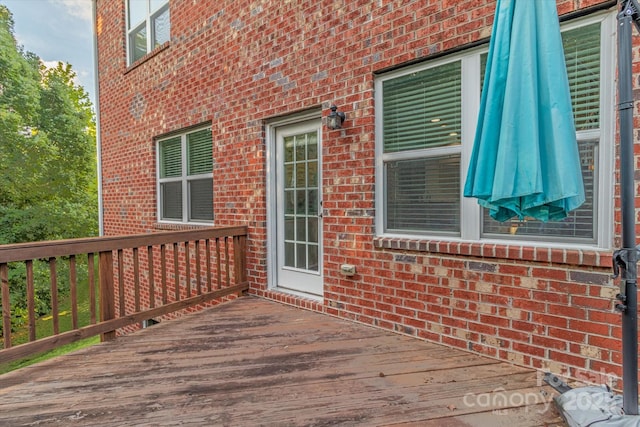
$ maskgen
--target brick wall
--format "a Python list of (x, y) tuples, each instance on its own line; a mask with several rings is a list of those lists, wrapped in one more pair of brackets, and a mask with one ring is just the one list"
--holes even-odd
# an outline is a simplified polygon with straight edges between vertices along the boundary
[[(568, 250), (534, 247), (375, 238), (374, 220), (375, 151), (373, 90), (375, 72), (430, 57), (489, 37), (495, 4), (494, 0), (374, 0), (261, 0), (171, 0), (171, 40), (129, 68), (126, 63), (125, 16), (123, 1), (98, 0), (98, 26), (104, 225), (106, 234), (149, 232), (165, 227), (157, 222), (154, 136), (211, 121), (214, 144), (214, 209), (217, 225), (249, 224), (248, 268), (254, 294), (498, 358), (576, 378), (600, 382), (609, 374), (621, 375), (620, 318), (612, 309), (616, 289), (610, 279), (611, 251)], [(324, 115), (332, 102), (348, 114), (343, 130), (323, 132), (324, 265), (325, 287), (324, 303), (267, 290), (267, 234), (265, 120), (321, 106)], [(558, 0), (558, 9), (562, 15), (610, 2), (601, 0)], [(358, 275), (347, 278), (338, 273), (342, 263), (356, 264)], [(611, 245), (619, 244), (619, 212), (616, 212), (616, 241)]]

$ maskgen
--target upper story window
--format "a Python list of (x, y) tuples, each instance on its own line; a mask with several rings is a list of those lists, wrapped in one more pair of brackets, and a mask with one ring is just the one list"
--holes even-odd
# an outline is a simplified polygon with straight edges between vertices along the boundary
[(178, 134), (157, 141), (158, 198), (158, 216), (161, 221), (188, 223), (210, 223), (214, 220), (213, 209), (213, 172), (212, 139), (211, 127), (207, 127)]
[(376, 129), (376, 225), (379, 235), (417, 237), (426, 236), (472, 241), (485, 240), (515, 240), (536, 243), (558, 243), (606, 247), (611, 245), (612, 191), (614, 127), (613, 100), (615, 86), (613, 65), (614, 15), (603, 14), (576, 22), (572, 21), (562, 26), (563, 39), (587, 201), (563, 221), (546, 223), (528, 218), (501, 223), (494, 220), (477, 203), (476, 199), (464, 198), (462, 192), (474, 139), (487, 54), (486, 47), (453, 55), (383, 75), (376, 79)]
[(127, 0), (127, 9), (128, 63), (131, 64), (138, 60), (157, 47), (170, 39), (170, 23), (169, 0)]

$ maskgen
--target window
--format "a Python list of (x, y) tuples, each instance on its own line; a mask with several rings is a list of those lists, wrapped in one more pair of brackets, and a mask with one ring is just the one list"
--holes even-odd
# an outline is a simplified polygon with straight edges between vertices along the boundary
[(131, 64), (138, 60), (150, 52), (156, 47), (164, 43), (170, 39), (170, 25), (169, 0), (127, 0), (127, 9), (128, 63)]
[(158, 140), (157, 144), (158, 184), (158, 214), (161, 221), (182, 222), (211, 223), (213, 219), (213, 175), (212, 140), (211, 127), (187, 132)]
[(513, 240), (550, 243), (570, 243), (607, 247), (610, 243), (611, 203), (599, 202), (611, 199), (614, 116), (612, 112), (614, 86), (613, 59), (610, 52), (614, 51), (613, 15), (607, 14), (563, 25), (563, 39), (587, 201), (563, 221), (545, 223), (527, 218), (500, 223), (494, 220), (477, 204), (476, 200), (462, 197), (462, 188), (473, 144), (481, 93), (487, 47), (467, 51), (379, 76), (376, 81), (376, 151), (376, 202), (378, 234), (402, 236), (441, 236), (445, 238), (469, 240)]

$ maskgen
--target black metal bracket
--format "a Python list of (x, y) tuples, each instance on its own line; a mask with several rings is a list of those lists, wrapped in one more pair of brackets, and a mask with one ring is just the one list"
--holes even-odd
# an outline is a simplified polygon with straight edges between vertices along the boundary
[(625, 102), (618, 104), (618, 111), (620, 111), (628, 109), (633, 109), (634, 105), (633, 102)]
[(556, 375), (549, 372), (546, 372), (544, 375), (543, 380), (553, 388), (561, 394), (562, 394), (572, 389), (569, 385), (564, 382), (561, 378)]
[(640, 33), (640, 3), (636, 0), (620, 0), (624, 5), (620, 13), (624, 15), (631, 16), (637, 29)]
[(615, 305), (616, 310), (624, 313), (627, 309), (626, 300), (627, 302), (626, 291), (626, 287), (627, 271), (629, 270), (636, 271), (637, 267), (636, 266), (640, 258), (640, 244), (634, 248), (625, 248), (614, 251), (612, 260), (613, 266), (613, 273), (612, 278), (615, 279), (622, 276), (623, 282), (621, 285), (621, 291), (616, 295), (616, 299), (620, 302)]

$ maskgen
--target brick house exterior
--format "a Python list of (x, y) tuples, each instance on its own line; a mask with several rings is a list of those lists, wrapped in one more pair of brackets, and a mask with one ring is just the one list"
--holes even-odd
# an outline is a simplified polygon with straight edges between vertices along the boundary
[[(476, 71), (490, 36), (495, 0), (234, 0), (168, 0), (170, 26), (154, 30), (171, 35), (134, 55), (126, 1), (96, 0), (96, 17), (99, 87), (99, 124), (103, 231), (106, 236), (212, 225), (219, 226), (245, 224), (249, 226), (248, 268), (253, 294), (572, 378), (621, 386), (621, 317), (613, 308), (618, 286), (611, 279), (612, 250), (620, 246), (620, 205), (616, 167), (615, 70), (603, 71), (600, 96), (603, 100), (598, 131), (585, 131), (591, 139), (597, 133), (598, 176), (593, 187), (600, 201), (594, 209), (592, 235), (583, 239), (545, 238), (488, 237), (469, 225), (479, 214), (463, 200), (460, 228), (450, 233), (418, 233), (389, 227), (385, 165), (404, 160), (384, 154), (382, 105), (386, 82), (458, 58)], [(192, 130), (212, 129), (213, 222), (161, 219), (169, 207), (161, 204), (160, 147), (166, 140), (178, 141)], [(293, 242), (296, 261), (307, 260), (302, 270), (318, 270), (311, 280), (320, 280), (320, 285), (307, 293), (304, 271), (284, 287), (281, 256), (291, 256), (278, 218), (287, 210), (287, 190), (309, 197), (319, 191), (318, 221), (305, 215), (305, 230), (319, 229), (320, 241)], [(569, 31), (595, 21), (601, 30), (598, 36), (602, 69), (615, 65), (615, 0), (557, 0), (562, 27)], [(285, 144), (301, 136), (317, 139), (318, 155), (307, 144), (304, 160), (288, 162)], [(291, 164), (299, 175), (314, 168), (316, 184), (287, 188), (284, 164)], [(342, 129), (329, 130), (325, 123), (332, 104), (347, 115)], [(477, 109), (479, 89), (462, 95), (462, 103)], [(463, 105), (462, 139), (473, 140), (473, 125), (465, 126)], [(467, 159), (465, 150), (447, 154), (462, 159), (461, 174)], [(355, 267), (355, 275), (343, 274), (348, 265)], [(640, 62), (633, 63), (637, 81)], [(146, 20), (155, 23), (149, 9)]]

